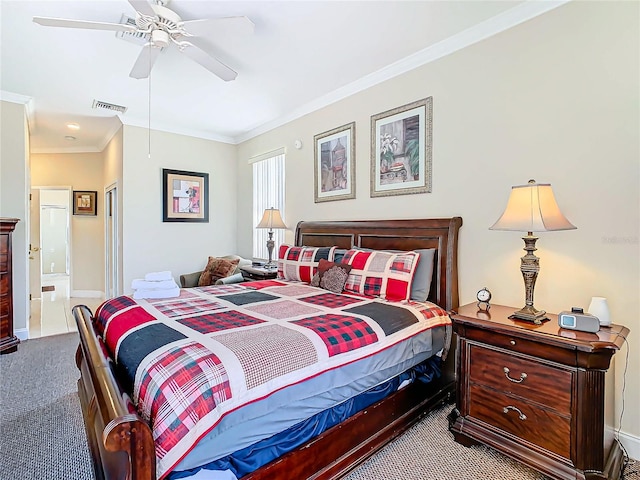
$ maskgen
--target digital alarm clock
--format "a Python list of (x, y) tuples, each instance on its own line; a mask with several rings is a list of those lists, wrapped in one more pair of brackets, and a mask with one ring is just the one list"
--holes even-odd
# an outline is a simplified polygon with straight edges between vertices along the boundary
[(561, 328), (594, 333), (598, 332), (600, 328), (600, 323), (598, 317), (595, 316), (588, 313), (584, 313), (582, 308), (578, 308), (574, 307), (570, 312), (566, 311), (560, 312), (558, 315), (558, 323)]

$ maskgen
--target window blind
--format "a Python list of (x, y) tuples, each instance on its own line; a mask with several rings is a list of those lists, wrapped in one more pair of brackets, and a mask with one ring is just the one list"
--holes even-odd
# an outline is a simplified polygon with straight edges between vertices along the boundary
[[(255, 228), (261, 220), (265, 209), (273, 207), (279, 209), (284, 222), (287, 222), (284, 209), (285, 203), (285, 157), (284, 152), (253, 163), (253, 258), (266, 261), (268, 254), (266, 244), (268, 237), (268, 229), (259, 229)], [(272, 234), (275, 245), (272, 259), (277, 260), (278, 246), (284, 242), (285, 234), (284, 229), (275, 229)]]

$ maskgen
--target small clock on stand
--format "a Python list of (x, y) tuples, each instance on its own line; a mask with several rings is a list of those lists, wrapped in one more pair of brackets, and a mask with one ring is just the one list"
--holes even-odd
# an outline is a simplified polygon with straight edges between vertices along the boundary
[(477, 305), (479, 310), (484, 311), (488, 311), (490, 308), (490, 301), (492, 296), (490, 291), (485, 287), (484, 287), (478, 291), (476, 297), (477, 295)]

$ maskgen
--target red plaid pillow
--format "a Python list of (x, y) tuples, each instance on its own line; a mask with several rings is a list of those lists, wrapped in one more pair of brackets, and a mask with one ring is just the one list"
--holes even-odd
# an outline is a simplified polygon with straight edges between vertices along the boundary
[(392, 301), (399, 301), (408, 300), (411, 290), (411, 285), (419, 257), (416, 252), (407, 252), (393, 253), (381, 251), (367, 251), (355, 249), (349, 249), (341, 261), (352, 266), (344, 289), (349, 292), (378, 297)]
[(278, 278), (288, 280), (301, 281), (309, 283), (314, 275), (317, 271), (319, 262), (322, 259), (332, 261), (336, 247), (298, 247), (284, 244), (279, 246)]

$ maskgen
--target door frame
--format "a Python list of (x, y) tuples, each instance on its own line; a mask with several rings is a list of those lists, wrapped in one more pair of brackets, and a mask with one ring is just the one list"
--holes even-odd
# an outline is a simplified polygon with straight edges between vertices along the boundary
[[(29, 202), (29, 208), (30, 212), (29, 221), (29, 270), (29, 301), (34, 300), (41, 299), (42, 295), (41, 288), (41, 268), (40, 219), (40, 187), (30, 187)], [(37, 239), (37, 245), (33, 244)]]
[(105, 260), (105, 298), (109, 299), (118, 295), (120, 290), (119, 279), (119, 238), (118, 215), (118, 184), (115, 182), (104, 188), (104, 208)]
[(72, 202), (72, 194), (73, 190), (71, 186), (61, 185), (63, 186), (33, 186), (30, 188), (39, 190), (38, 220), (39, 224), (39, 236), (38, 241), (40, 250), (39, 253), (40, 260), (39, 261), (38, 273), (42, 278), (42, 257), (41, 253), (42, 243), (42, 225), (41, 220), (42, 198), (41, 194), (42, 190), (63, 190), (68, 193), (67, 212), (67, 256), (66, 260), (68, 263), (66, 267), (69, 277), (69, 288), (71, 292), (73, 272), (73, 250), (72, 239), (73, 237), (71, 211), (73, 203)]

